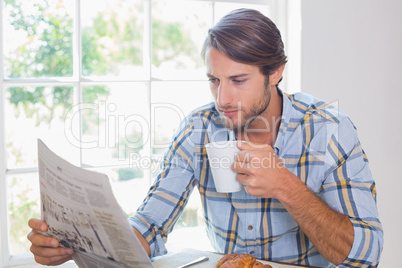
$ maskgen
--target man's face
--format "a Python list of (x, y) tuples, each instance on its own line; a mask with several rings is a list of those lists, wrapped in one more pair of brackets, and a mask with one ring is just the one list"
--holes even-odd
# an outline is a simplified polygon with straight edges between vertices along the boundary
[(209, 79), (211, 91), (216, 102), (216, 106), (224, 121), (225, 127), (235, 130), (245, 131), (251, 129), (253, 121), (265, 120), (264, 117), (271, 98), (271, 92), (266, 77), (260, 71), (259, 67), (252, 65), (245, 64), (234, 61), (222, 53), (213, 48), (209, 48), (206, 52), (205, 58), (207, 67), (207, 75)]

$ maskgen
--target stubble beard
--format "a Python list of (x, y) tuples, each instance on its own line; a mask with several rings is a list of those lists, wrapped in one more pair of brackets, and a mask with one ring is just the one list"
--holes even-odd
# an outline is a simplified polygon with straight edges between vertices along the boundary
[(267, 120), (262, 114), (266, 112), (271, 100), (271, 93), (270, 88), (268, 84), (266, 84), (265, 89), (257, 104), (250, 108), (251, 109), (246, 110), (241, 107), (241, 103), (239, 101), (238, 109), (240, 113), (236, 116), (238, 116), (238, 120), (235, 125), (232, 120), (233, 119), (223, 116), (222, 117), (226, 128), (233, 130), (236, 132), (242, 132), (246, 133), (249, 127), (254, 121), (258, 119), (265, 121)]

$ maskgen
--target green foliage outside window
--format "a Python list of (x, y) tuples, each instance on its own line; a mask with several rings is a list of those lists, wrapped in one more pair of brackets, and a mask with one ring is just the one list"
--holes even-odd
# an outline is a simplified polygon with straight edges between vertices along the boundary
[(16, 49), (14, 56), (5, 58), (9, 68), (7, 74), (10, 78), (27, 77), (40, 77), (59, 76), (63, 77), (72, 76), (73, 72), (72, 37), (72, 26), (73, 22), (71, 17), (66, 13), (51, 13), (47, 12), (49, 5), (47, 1), (41, 1), (34, 5), (34, 11), (27, 14), (23, 12), (22, 5), (23, 1), (13, 0), (5, 0), (6, 6), (6, 10), (10, 10), (9, 21), (15, 30), (21, 31), (26, 34), (26, 43)]
[(30, 198), (27, 196), (32, 196), (32, 190), (28, 187), (24, 186), (22, 180), (14, 177), (11, 180), (9, 191), (15, 194), (10, 194), (8, 202), (8, 210), (10, 217), (10, 238), (13, 242), (14, 251), (19, 252), (25, 252), (29, 250), (29, 246), (26, 240), (26, 236), (29, 231), (29, 227), (27, 225), (27, 219), (35, 217), (36, 218), (40, 218), (39, 205), (38, 201)]
[[(5, 0), (4, 10), (8, 13), (8, 23), (17, 31), (24, 34), (24, 42), (10, 54), (5, 55), (5, 76), (12, 79), (31, 78), (70, 77), (74, 75), (73, 40), (73, 19), (64, 8), (59, 8), (57, 12), (53, 12), (50, 6), (63, 7), (63, 1), (59, 0), (54, 1), (46, 0), (31, 2), (35, 11), (28, 14), (24, 13), (23, 5), (25, 0)], [(91, 28), (81, 29), (82, 76), (114, 74), (118, 64), (126, 63), (139, 66), (143, 65), (143, 39), (142, 30), (138, 30), (138, 20), (134, 17), (127, 20), (124, 25), (118, 25), (116, 18), (120, 15), (106, 16), (100, 12), (94, 20)], [(67, 113), (72, 108), (74, 90), (73, 86), (32, 86), (9, 86), (7, 96), (9, 101), (15, 108), (15, 115), (16, 119), (23, 110), (27, 117), (36, 120), (36, 124), (45, 123), (49, 125), (56, 116), (63, 121)], [(189, 57), (198, 57), (195, 45), (182, 31), (180, 24), (176, 23), (166, 23), (153, 19), (153, 65), (158, 66), (163, 62), (184, 54)], [(19, 245), (29, 251), (26, 241), (27, 227), (27, 219), (31, 217), (39, 217), (38, 203), (27, 199), (26, 194), (30, 189), (21, 190), (15, 181), (9, 191), (18, 193), (16, 199), (9, 200), (8, 208), (10, 217), (11, 235), (14, 244)], [(95, 86), (86, 86), (82, 92), (82, 100), (87, 103), (96, 103), (100, 96), (107, 99), (110, 91), (104, 86)], [(124, 180), (142, 175), (132, 170), (125, 169), (120, 172), (120, 179)], [(101, 41), (104, 37), (120, 48), (116, 51), (106, 51)], [(83, 132), (87, 131), (90, 125), (99, 125), (98, 118), (93, 114), (88, 117), (91, 122), (83, 122)], [(11, 152), (18, 154), (14, 149), (12, 144), (7, 143), (11, 148)], [(138, 152), (141, 148), (129, 152)], [(137, 133), (133, 133), (134, 139)]]
[[(49, 0), (39, 1), (34, 4), (35, 11), (27, 15), (22, 10), (22, 0), (5, 0), (6, 10), (10, 10), (9, 22), (14, 29), (25, 32), (27, 42), (15, 50), (13, 55), (6, 55), (6, 75), (11, 78), (50, 77), (71, 77), (73, 73), (73, 20), (67, 12), (49, 12)], [(115, 19), (120, 15), (112, 12), (109, 16), (99, 13), (93, 22), (93, 27), (82, 29), (82, 75), (103, 75), (115, 72), (118, 64), (128, 62), (134, 65), (142, 65), (142, 42), (143, 36), (135, 17), (129, 19), (121, 26)], [(189, 56), (198, 56), (194, 43), (182, 32), (181, 25), (177, 23), (165, 23), (154, 19), (152, 23), (153, 29), (153, 63), (157, 66), (182, 54)], [(28, 92), (22, 87), (13, 87), (9, 89), (10, 95), (9, 101), (16, 107), (16, 114), (21, 105), (28, 116), (33, 117), (37, 115), (36, 103), (46, 104), (47, 94), (44, 94), (44, 87), (38, 87), (32, 92)], [(71, 109), (71, 103), (64, 102), (74, 93), (67, 87), (55, 86), (49, 94), (53, 95), (53, 103), (44, 106), (49, 110), (49, 114), (53, 115), (54, 109), (61, 107), (66, 110)], [(82, 99), (90, 103), (95, 102), (98, 96), (108, 96), (109, 92), (102, 86), (96, 86), (97, 90), (83, 91)], [(115, 51), (106, 48), (101, 41), (106, 38), (119, 49)], [(57, 5), (62, 5), (62, 1), (58, 0)], [(46, 122), (52, 121), (51, 115)], [(67, 113), (63, 112), (61, 120)]]

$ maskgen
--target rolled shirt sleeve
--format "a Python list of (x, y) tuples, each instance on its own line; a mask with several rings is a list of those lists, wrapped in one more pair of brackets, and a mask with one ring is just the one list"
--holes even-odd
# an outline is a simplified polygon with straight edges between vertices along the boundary
[(171, 232), (173, 227), (181, 214), (196, 183), (192, 167), (193, 150), (186, 150), (186, 148), (192, 148), (191, 143), (191, 135), (193, 131), (193, 123), (184, 122), (188, 124), (180, 129), (170, 145), (169, 150), (165, 153), (164, 162), (162, 165), (161, 172), (157, 177), (142, 205), (138, 209), (135, 215), (129, 219), (129, 223), (134, 227), (142, 234), (149, 244), (151, 249), (151, 257), (162, 255), (167, 253), (165, 246), (167, 235)]
[(377, 267), (383, 246), (383, 229), (379, 219), (376, 203), (376, 187), (370, 171), (367, 158), (359, 142), (356, 129), (348, 118), (345, 118), (330, 131), (328, 135), (329, 139), (326, 151), (325, 164), (325, 179), (321, 189), (320, 195), (326, 203), (334, 209), (348, 216), (353, 224), (354, 232), (354, 240), (352, 248), (347, 258), (339, 267)]

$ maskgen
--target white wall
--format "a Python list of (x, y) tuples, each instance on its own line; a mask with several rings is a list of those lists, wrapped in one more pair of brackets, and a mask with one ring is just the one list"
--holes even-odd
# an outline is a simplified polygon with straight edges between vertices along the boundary
[(372, 172), (377, 184), (379, 211), (385, 234), (385, 245), (379, 267), (400, 267), (402, 252), (402, 116), (402, 0), (302, 0), (302, 72), (301, 83), (302, 90), (330, 102), (338, 101), (340, 109), (348, 114), (357, 127), (362, 145), (368, 156)]

